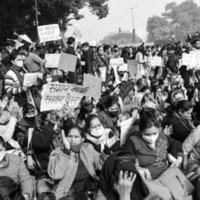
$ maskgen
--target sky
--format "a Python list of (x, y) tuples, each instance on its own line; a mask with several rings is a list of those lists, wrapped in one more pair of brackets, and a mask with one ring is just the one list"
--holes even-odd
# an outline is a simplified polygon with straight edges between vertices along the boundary
[[(84, 41), (99, 41), (109, 34), (113, 32), (117, 32), (120, 27), (122, 31), (131, 31), (133, 27), (132, 21), (134, 21), (134, 25), (136, 32), (136, 34), (140, 37), (145, 41), (147, 35), (146, 30), (146, 26), (148, 18), (154, 15), (161, 15), (164, 11), (166, 4), (170, 3), (174, 1), (178, 4), (185, 0), (108, 0), (109, 9), (109, 13), (107, 17), (103, 19), (99, 20), (97, 16), (91, 14), (88, 8), (83, 8), (79, 13), (85, 15), (83, 19), (76, 21), (72, 21), (72, 26), (68, 29), (69, 34), (72, 33), (75, 28), (80, 30), (82, 35), (81, 40)], [(131, 12), (130, 8), (134, 8), (133, 10), (134, 16), (134, 20), (132, 20)], [(194, 1), (200, 5), (200, 0), (194, 0)]]

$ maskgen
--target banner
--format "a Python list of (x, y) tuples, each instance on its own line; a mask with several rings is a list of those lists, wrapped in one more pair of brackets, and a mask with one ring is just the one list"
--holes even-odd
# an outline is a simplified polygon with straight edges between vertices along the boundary
[(26, 87), (30, 87), (37, 83), (38, 73), (28, 73), (24, 74), (24, 79), (23, 86)]
[(40, 42), (41, 43), (50, 41), (59, 40), (61, 39), (60, 32), (60, 30), (58, 24), (50, 24), (52, 25), (48, 25), (40, 26), (38, 27), (38, 31)]
[(76, 70), (77, 57), (78, 56), (69, 54), (63, 53), (60, 56), (60, 58), (58, 66), (59, 69), (64, 71), (65, 72), (75, 72)]
[(41, 107), (40, 108), (41, 112), (46, 111), (54, 110), (58, 110), (62, 109), (64, 105), (66, 105), (70, 108), (76, 108), (79, 104), (83, 96), (89, 96), (88, 93), (90, 88), (72, 84), (56, 83), (51, 83), (44, 85), (44, 87), (42, 93)]
[(46, 68), (58, 68), (60, 58), (60, 54), (45, 54), (46, 66)]
[(84, 78), (83, 85), (85, 87), (90, 87), (90, 90), (88, 91), (88, 95), (94, 97), (97, 101), (101, 96), (101, 90), (102, 82), (101, 78), (96, 77), (88, 74), (84, 74)]

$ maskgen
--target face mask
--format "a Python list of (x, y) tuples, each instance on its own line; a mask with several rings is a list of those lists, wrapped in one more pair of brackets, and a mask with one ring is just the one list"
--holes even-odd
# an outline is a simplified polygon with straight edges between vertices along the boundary
[(0, 154), (0, 162), (2, 162), (6, 155), (6, 151), (2, 152)]
[(109, 114), (112, 118), (117, 117), (119, 113), (118, 111), (110, 111)]
[(148, 136), (145, 135), (142, 135), (142, 137), (144, 140), (146, 142), (150, 145), (154, 145), (156, 141), (158, 138), (158, 134), (154, 135)]
[(76, 153), (80, 152), (81, 146), (82, 148), (82, 143), (78, 145), (71, 145), (71, 148), (70, 146), (71, 151), (75, 152)]
[(97, 137), (97, 138), (102, 136), (104, 134), (105, 130), (103, 126), (96, 128), (91, 130), (90, 133), (92, 136)]
[(23, 68), (23, 61), (17, 61), (16, 64), (16, 66), (21, 68), (22, 66)]

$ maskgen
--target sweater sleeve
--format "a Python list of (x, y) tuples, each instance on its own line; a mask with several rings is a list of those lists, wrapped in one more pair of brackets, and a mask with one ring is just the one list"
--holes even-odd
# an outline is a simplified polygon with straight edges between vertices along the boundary
[(8, 142), (13, 136), (15, 130), (16, 122), (17, 124), (17, 119), (15, 117), (11, 117), (9, 122), (6, 126), (4, 125), (0, 125), (0, 134), (3, 138), (5, 141), (6, 142)]
[(177, 158), (177, 157), (182, 156), (183, 156), (182, 146), (180, 142), (171, 138), (172, 137), (166, 136), (168, 140), (169, 144), (168, 149), (168, 153), (172, 154), (173, 156)]
[(188, 155), (192, 150), (196, 144), (200, 141), (200, 136), (199, 131), (200, 133), (200, 125), (198, 126), (194, 129), (192, 131), (186, 139), (183, 144), (183, 151), (184, 155)]
[(48, 167), (48, 173), (51, 178), (55, 180), (61, 180), (64, 176), (69, 158), (70, 157), (66, 154), (60, 151), (58, 151), (57, 149), (53, 151), (52, 152), (50, 156)]
[(28, 194), (31, 200), (33, 193), (34, 187), (34, 183), (33, 179), (30, 175), (23, 161), (20, 158), (19, 167), (19, 181), (21, 185), (23, 195), (24, 194)]

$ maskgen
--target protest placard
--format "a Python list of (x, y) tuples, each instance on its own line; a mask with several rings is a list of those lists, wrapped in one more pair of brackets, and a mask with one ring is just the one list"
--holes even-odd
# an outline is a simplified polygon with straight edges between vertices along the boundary
[(133, 120), (134, 119), (130, 118), (120, 123), (120, 145), (123, 145), (125, 142), (126, 141), (129, 129), (131, 127)]
[(30, 87), (37, 83), (38, 74), (36, 73), (27, 73), (24, 75), (24, 79), (23, 86), (26, 87)]
[(120, 79), (118, 74), (117, 69), (119, 66), (124, 64), (124, 62), (123, 58), (113, 58), (115, 59), (110, 59), (110, 67), (113, 69), (115, 77), (115, 85), (119, 84), (120, 83)]
[(58, 68), (60, 58), (60, 54), (45, 54), (46, 66), (46, 68)]
[(93, 97), (97, 100), (101, 97), (101, 90), (102, 82), (101, 78), (96, 77), (88, 74), (84, 74), (84, 78), (83, 85), (85, 87), (90, 87), (89, 91), (88, 92), (88, 96), (92, 96)]
[(43, 86), (41, 105), (40, 108), (41, 112), (46, 111), (53, 110), (57, 110), (62, 109), (62, 108), (66, 103), (69, 108), (76, 108), (79, 104), (83, 96), (88, 96), (88, 92), (90, 88), (72, 84), (56, 83), (49, 83)]
[(187, 66), (187, 69), (195, 69), (198, 64), (197, 65), (198, 58), (197, 58), (195, 53), (188, 53), (190, 54), (184, 53), (182, 56), (182, 63), (180, 64)]
[(60, 30), (58, 24), (50, 24), (52, 25), (47, 25), (39, 26), (38, 29), (39, 38), (41, 43), (51, 41), (57, 40), (61, 39), (60, 32)]
[(150, 65), (153, 67), (157, 67), (157, 66), (161, 67), (162, 65), (162, 58), (159, 56), (156, 56), (152, 57), (152, 58), (150, 62)]
[(76, 69), (77, 57), (76, 55), (66, 54), (67, 53), (62, 53), (60, 56), (59, 64), (58, 67), (59, 69), (64, 71), (67, 72), (75, 72)]
[(135, 60), (127, 60), (129, 72), (130, 73), (130, 77), (133, 78), (137, 76), (138, 72), (138, 62)]

